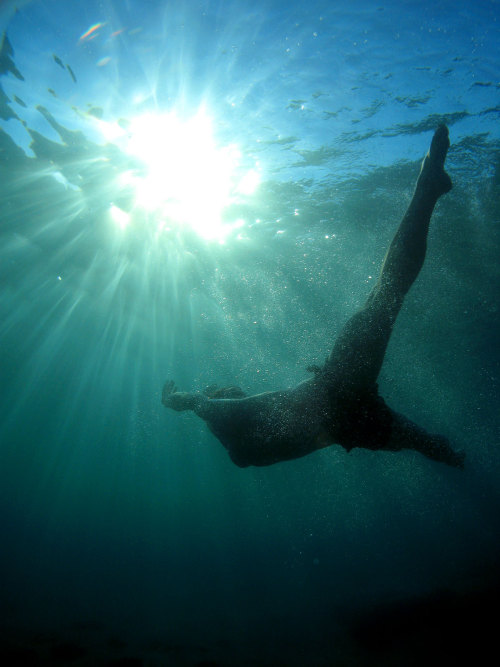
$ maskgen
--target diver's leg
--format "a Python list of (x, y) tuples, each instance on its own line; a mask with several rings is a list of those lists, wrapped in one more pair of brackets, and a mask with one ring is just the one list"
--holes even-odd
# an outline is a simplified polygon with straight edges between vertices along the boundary
[(460, 468), (464, 467), (465, 454), (461, 451), (455, 451), (450, 445), (448, 439), (443, 436), (436, 434), (430, 434), (413, 422), (402, 415), (391, 410), (392, 417), (391, 434), (388, 443), (382, 449), (393, 451), (399, 451), (402, 449), (412, 449), (436, 461)]
[(339, 390), (358, 391), (370, 389), (376, 382), (395, 321), (406, 294), (419, 273), (425, 258), (427, 234), (432, 213), (439, 198), (452, 188), (451, 180), (444, 170), (444, 163), (449, 146), (448, 130), (443, 124), (435, 132), (430, 149), (423, 162), (412, 200), (386, 255), (379, 279), (369, 295), (365, 306), (346, 323), (325, 366), (327, 381)]
[(439, 197), (448, 192), (452, 186), (451, 180), (444, 168), (444, 163), (449, 146), (448, 130), (443, 124), (435, 132), (430, 149), (423, 162), (412, 200), (389, 248), (382, 269), (377, 290), (386, 289), (394, 298), (402, 300), (416, 278), (424, 262), (426, 251), (427, 234), (432, 213)]

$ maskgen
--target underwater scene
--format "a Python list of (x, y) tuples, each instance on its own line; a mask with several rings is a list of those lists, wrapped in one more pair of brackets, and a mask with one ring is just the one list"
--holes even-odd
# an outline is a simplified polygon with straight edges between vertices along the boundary
[[(481, 665), (496, 646), (500, 572), (500, 1), (238, 0), (0, 0), (0, 657), (5, 665), (247, 667), (453, 665), (460, 657)], [(425, 262), (398, 315), (377, 380), (379, 396), (392, 408), (465, 455), (464, 469), (433, 459), (408, 446), (397, 451), (330, 441), (302, 455), (264, 465), (236, 465), (216, 431), (197, 412), (166, 409), (165, 386), (211, 405), (232, 405), (242, 397), (315, 383), (344, 325), (363, 305), (377, 281), (386, 251), (407, 209), (435, 130), (445, 124), (451, 142), (445, 166), (454, 188), (437, 202), (430, 224)], [(307, 422), (314, 400), (292, 418)]]

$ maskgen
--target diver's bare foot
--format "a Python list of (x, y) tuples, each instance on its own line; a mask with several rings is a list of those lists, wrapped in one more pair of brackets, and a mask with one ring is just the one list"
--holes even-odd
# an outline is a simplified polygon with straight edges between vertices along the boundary
[(444, 169), (444, 164), (450, 144), (448, 130), (444, 124), (438, 127), (434, 134), (429, 151), (423, 161), (420, 174), (417, 185), (417, 189), (423, 188), (426, 193), (431, 194), (437, 198), (451, 190), (452, 186), (452, 182), (449, 176)]
[(429, 441), (430, 445), (428, 450), (426, 453), (429, 457), (435, 460), (460, 469), (464, 469), (465, 463), (465, 452), (462, 450), (454, 450), (446, 437), (439, 435), (432, 435)]

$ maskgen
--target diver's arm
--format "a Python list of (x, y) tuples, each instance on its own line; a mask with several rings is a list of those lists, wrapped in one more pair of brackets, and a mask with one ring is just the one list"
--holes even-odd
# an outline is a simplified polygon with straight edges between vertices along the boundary
[(276, 401), (282, 399), (287, 392), (276, 391), (272, 392), (266, 392), (248, 397), (240, 398), (211, 399), (201, 392), (180, 392), (173, 381), (167, 381), (163, 387), (162, 402), (165, 407), (178, 411), (186, 411), (191, 410), (201, 418), (209, 422), (216, 422), (220, 424), (226, 420), (230, 421), (247, 418), (268, 407)]
[[(180, 392), (173, 381), (167, 381), (163, 387), (162, 396), (162, 402), (164, 406), (176, 411), (193, 411), (199, 417), (208, 422), (221, 424), (226, 421), (231, 421), (242, 417), (248, 413), (252, 408), (253, 401), (247, 398), (243, 399), (211, 399), (201, 392)], [(246, 406), (249, 400), (250, 406)]]
[(280, 403), (288, 404), (291, 399), (295, 401), (310, 398), (311, 390), (316, 390), (314, 377), (302, 382), (292, 389), (273, 391), (268, 391), (240, 398), (211, 398), (204, 393), (196, 392), (179, 392), (173, 381), (167, 381), (163, 387), (162, 398), (163, 405), (176, 411), (192, 410), (201, 418), (206, 419), (213, 415), (222, 416), (222, 415), (233, 416), (240, 411), (244, 413), (253, 413)]

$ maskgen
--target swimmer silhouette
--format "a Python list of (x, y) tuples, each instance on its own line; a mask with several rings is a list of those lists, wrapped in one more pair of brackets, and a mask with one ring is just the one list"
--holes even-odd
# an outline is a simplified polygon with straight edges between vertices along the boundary
[(167, 381), (163, 389), (162, 401), (165, 406), (177, 411), (192, 410), (202, 419), (227, 450), (233, 462), (240, 467), (268, 465), (303, 456), (332, 444), (339, 444), (348, 451), (356, 447), (374, 450), (398, 451), (404, 449), (412, 449), (436, 461), (463, 469), (465, 455), (452, 449), (446, 437), (430, 434), (402, 415), (390, 409), (378, 394), (377, 380), (395, 321), (408, 291), (418, 275), (424, 261), (429, 223), (437, 200), (452, 188), (451, 180), (443, 167), (450, 143), (447, 126), (441, 125), (436, 129), (429, 151), (423, 161), (413, 197), (386, 255), (380, 275), (364, 306), (347, 321), (323, 367), (309, 367), (314, 376), (293, 388), (247, 396), (237, 387), (220, 388), (212, 387), (203, 392), (189, 393), (177, 391), (174, 381)]

